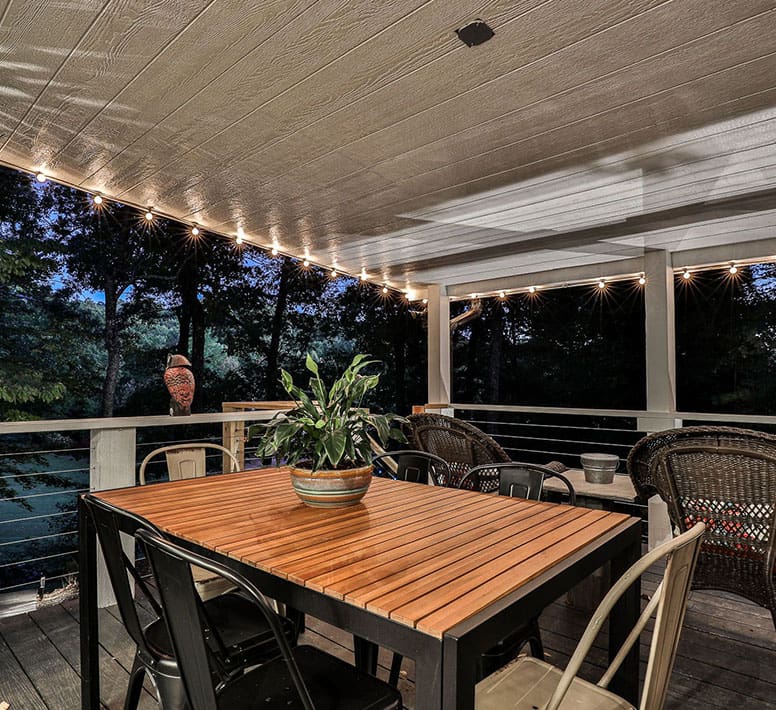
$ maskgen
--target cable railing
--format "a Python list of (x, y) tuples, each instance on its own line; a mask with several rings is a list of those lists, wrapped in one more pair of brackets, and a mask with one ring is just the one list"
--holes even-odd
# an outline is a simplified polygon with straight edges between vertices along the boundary
[[(237, 452), (234, 441), (244, 438), (244, 422), (268, 419), (275, 414), (274, 410), (198, 415), (184, 418), (152, 417), (0, 423), (0, 615), (4, 615), (3, 596), (10, 594), (16, 599), (32, 600), (61, 592), (63, 586), (76, 588), (78, 545), (77, 497), (91, 490), (137, 484), (138, 464), (154, 449), (176, 444), (206, 442), (227, 445), (228, 431), (232, 451), (242, 460), (244, 445)], [(114, 442), (124, 442), (124, 467), (115, 467), (100, 445), (100, 438), (110, 437), (119, 432)], [(148, 463), (147, 474), (150, 481), (160, 480), (166, 473), (165, 456), (161, 455)], [(205, 456), (207, 475), (222, 471), (222, 453), (208, 450)], [(121, 433), (132, 430), (132, 437), (121, 439)], [(246, 467), (254, 467), (257, 463), (249, 458)], [(83, 446), (84, 439), (90, 441), (90, 446)]]

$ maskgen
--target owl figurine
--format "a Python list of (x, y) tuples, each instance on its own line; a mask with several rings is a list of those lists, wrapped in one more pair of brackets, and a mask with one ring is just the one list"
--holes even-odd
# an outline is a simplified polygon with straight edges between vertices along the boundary
[(195, 382), (190, 361), (185, 356), (178, 354), (168, 354), (164, 376), (164, 381), (170, 394), (170, 416), (183, 416), (191, 414), (191, 407), (195, 390)]

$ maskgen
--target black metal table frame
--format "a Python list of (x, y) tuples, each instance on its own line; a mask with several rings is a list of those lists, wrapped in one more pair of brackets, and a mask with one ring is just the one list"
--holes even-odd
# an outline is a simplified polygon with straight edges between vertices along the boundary
[[(376, 646), (385, 647), (414, 659), (416, 664), (416, 707), (420, 710), (474, 710), (475, 659), (503, 637), (505, 628), (515, 627), (536, 614), (583, 578), (608, 561), (612, 562), (612, 578), (617, 579), (641, 554), (640, 522), (630, 519), (511, 594), (504, 597), (450, 630), (440, 639), (359, 607), (276, 576), (183, 539), (173, 539), (186, 548), (227, 565), (251, 580), (268, 595), (296, 609), (344, 630)], [(79, 501), (80, 627), (82, 710), (99, 709), (99, 677), (97, 591), (97, 550), (96, 535), (83, 503)], [(614, 609), (610, 621), (610, 657), (614, 656), (640, 614), (640, 586), (637, 581)], [(636, 643), (611, 685), (611, 689), (635, 704), (638, 695), (639, 649)]]

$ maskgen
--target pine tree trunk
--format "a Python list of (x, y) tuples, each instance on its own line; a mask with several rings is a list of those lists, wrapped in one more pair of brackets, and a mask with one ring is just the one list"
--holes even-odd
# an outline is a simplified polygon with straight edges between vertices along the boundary
[(292, 265), (286, 258), (281, 266), (279, 283), (274, 312), (271, 325), (270, 343), (267, 352), (267, 359), (265, 381), (265, 397), (269, 400), (276, 400), (279, 394), (279, 353), (283, 322), (286, 309)]

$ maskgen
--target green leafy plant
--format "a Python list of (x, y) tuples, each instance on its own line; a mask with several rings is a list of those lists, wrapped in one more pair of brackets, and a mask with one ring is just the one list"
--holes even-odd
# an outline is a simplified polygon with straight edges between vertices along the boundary
[(313, 374), (309, 381), (310, 394), (297, 386), (288, 372), (281, 369), (281, 381), (284, 388), (297, 405), (293, 410), (277, 416), (267, 424), (254, 425), (252, 434), (257, 428), (262, 438), (256, 452), (259, 457), (277, 456), (291, 466), (305, 465), (314, 471), (360, 467), (369, 463), (372, 455), (370, 440), (371, 435), (385, 447), (390, 439), (407, 441), (397, 424), (407, 421), (395, 414), (372, 414), (361, 406), (366, 394), (378, 385), (379, 374), (361, 374), (365, 368), (378, 362), (363, 354), (357, 354), (341, 376), (329, 388), (320, 377), (318, 364), (308, 352), (305, 367)]

